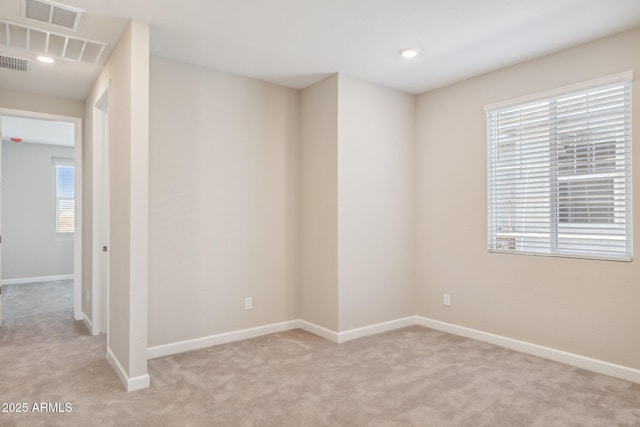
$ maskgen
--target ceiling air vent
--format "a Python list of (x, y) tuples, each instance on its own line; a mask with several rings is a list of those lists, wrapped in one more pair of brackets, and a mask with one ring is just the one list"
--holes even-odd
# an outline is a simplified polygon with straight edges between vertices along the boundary
[(0, 18), (0, 46), (5, 45), (11, 48), (16, 48), (25, 49), (37, 55), (45, 55), (74, 62), (85, 62), (91, 64), (98, 64), (103, 57), (105, 51), (108, 45), (102, 42), (88, 40), (70, 36), (63, 34), (2, 20)]
[(31, 66), (32, 62), (31, 60), (8, 56), (0, 55), (0, 68), (4, 68), (12, 70), (28, 72), (31, 70)]
[(75, 31), (77, 31), (84, 13), (83, 10), (75, 8), (48, 0), (21, 0), (21, 10), (22, 16)]

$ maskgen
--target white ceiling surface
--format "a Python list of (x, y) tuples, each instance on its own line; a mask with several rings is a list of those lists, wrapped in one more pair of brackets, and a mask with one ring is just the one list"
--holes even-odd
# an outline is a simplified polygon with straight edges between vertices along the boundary
[(8, 116), (0, 116), (2, 135), (2, 141), (9, 141), (13, 138), (21, 138), (23, 143), (32, 143), (67, 146), (73, 147), (75, 138), (75, 125), (72, 123)]
[[(79, 35), (83, 37), (110, 43), (110, 48), (126, 27), (126, 17), (151, 23), (151, 54), (302, 89), (330, 74), (338, 72), (411, 93), (419, 93), (470, 77), (635, 27), (640, 26), (640, 0), (62, 0), (58, 2), (87, 10)], [(82, 70), (87, 64), (60, 63), (41, 72), (38, 63), (32, 79), (27, 77), (14, 81), (5, 69), (0, 72), (0, 88), (16, 84), (16, 89), (81, 99), (86, 96), (97, 72)], [(18, 0), (0, 0), (0, 18), (16, 20)], [(420, 56), (406, 61), (397, 54), (398, 50), (407, 47), (420, 48)]]

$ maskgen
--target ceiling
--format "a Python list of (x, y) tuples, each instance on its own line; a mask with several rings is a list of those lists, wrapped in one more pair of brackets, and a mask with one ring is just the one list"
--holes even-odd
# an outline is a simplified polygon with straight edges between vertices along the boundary
[[(59, 60), (54, 64), (44, 64), (35, 60), (36, 56), (42, 52), (31, 52), (20, 48), (10, 47), (0, 42), (0, 54), (33, 60), (32, 69), (28, 73), (0, 68), (0, 88), (8, 89), (22, 92), (33, 93), (77, 99), (84, 99), (90, 91), (97, 76), (116, 43), (126, 28), (129, 18), (110, 14), (96, 14), (87, 12), (83, 18), (80, 27), (80, 31), (76, 32), (21, 16), (20, 10), (21, 0), (0, 0), (0, 20), (50, 31), (57, 33), (90, 40), (108, 43), (108, 46), (101, 60), (96, 64)], [(58, 2), (78, 7), (85, 10), (83, 1), (68, 2), (63, 0)], [(93, 3), (105, 3), (103, 0), (85, 2), (89, 5)]]
[[(60, 0), (60, 2), (86, 11), (78, 33), (66, 30), (60, 32), (108, 43), (105, 59), (125, 29), (129, 18), (151, 23), (151, 54), (301, 89), (333, 73), (338, 72), (415, 94), (622, 31), (640, 26), (640, 0), (134, 0)], [(31, 73), (0, 69), (0, 87), (23, 91), (82, 99), (87, 95), (103, 62), (96, 65), (60, 61), (48, 66), (35, 62)], [(0, 18), (44, 28), (48, 26), (19, 16), (19, 0), (0, 0)], [(398, 56), (398, 49), (416, 47), (421, 53), (415, 58), (407, 60)], [(0, 54), (7, 54), (7, 47), (0, 45)]]
[(1, 116), (0, 119), (2, 134), (2, 141), (11, 141), (11, 138), (20, 138), (22, 143), (33, 143), (53, 145), (57, 145), (73, 147), (75, 139), (75, 126), (73, 123), (8, 116)]

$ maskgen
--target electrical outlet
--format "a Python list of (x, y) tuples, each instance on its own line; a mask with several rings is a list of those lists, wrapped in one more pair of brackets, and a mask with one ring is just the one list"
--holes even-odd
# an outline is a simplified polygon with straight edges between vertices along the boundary
[(450, 294), (445, 293), (443, 296), (443, 305), (446, 306), (450, 306), (451, 304)]
[(245, 310), (251, 310), (252, 308), (252, 298), (250, 297), (246, 297), (244, 301), (244, 304)]

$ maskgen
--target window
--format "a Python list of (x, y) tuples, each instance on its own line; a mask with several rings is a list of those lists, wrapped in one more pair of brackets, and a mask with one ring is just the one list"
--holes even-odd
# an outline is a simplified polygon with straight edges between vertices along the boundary
[(72, 159), (54, 159), (56, 184), (56, 233), (73, 233), (75, 229), (75, 173)]
[(518, 253), (620, 260), (632, 260), (631, 143), (631, 74), (625, 73), (595, 87), (589, 84), (539, 99), (487, 107), (488, 163), (488, 250), (495, 252)]

